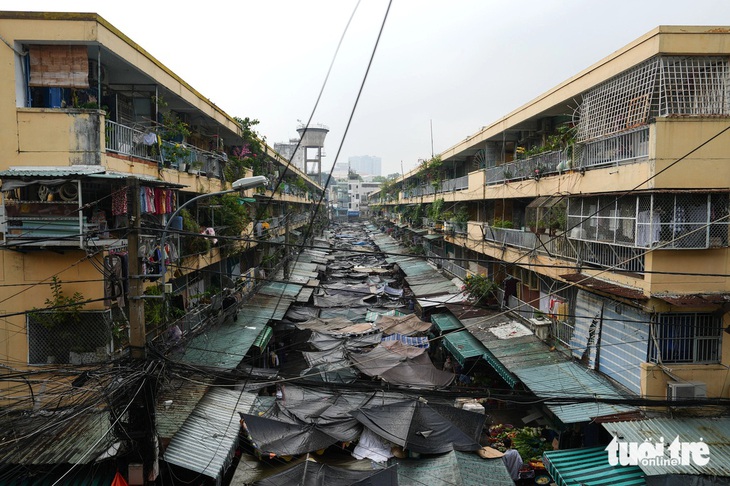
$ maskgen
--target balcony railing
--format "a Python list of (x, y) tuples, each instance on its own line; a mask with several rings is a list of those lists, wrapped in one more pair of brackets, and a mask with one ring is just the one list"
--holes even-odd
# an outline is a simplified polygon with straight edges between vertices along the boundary
[(649, 127), (642, 127), (635, 130), (599, 140), (576, 145), (576, 167), (589, 168), (624, 163), (648, 156), (649, 138)]
[(496, 167), (490, 167), (485, 169), (485, 182), (487, 185), (500, 183), (512, 180), (519, 180), (533, 178), (539, 178), (545, 175), (557, 173), (561, 170), (565, 170), (569, 169), (567, 155), (561, 151), (546, 152), (523, 160), (506, 163)]
[(527, 249), (535, 249), (538, 245), (537, 234), (518, 229), (499, 228), (488, 225), (484, 225), (484, 240), (491, 241), (505, 245)]
[(485, 168), (485, 181), (486, 185), (502, 183), (508, 181), (536, 178), (574, 168), (590, 169), (590, 168), (631, 162), (648, 156), (649, 136), (649, 127), (643, 127), (599, 140), (575, 145), (575, 158), (571, 161), (565, 151), (555, 151), (543, 153), (523, 160), (519, 160), (507, 163), (494, 167)]
[(227, 157), (223, 155), (207, 151), (185, 144), (178, 144), (163, 140), (162, 145), (158, 145), (157, 136), (154, 132), (148, 132), (107, 120), (106, 125), (106, 150), (112, 152), (156, 162), (161, 166), (173, 168), (183, 171), (196, 170), (209, 176), (224, 179), (222, 170)]
[(484, 231), (484, 239), (499, 244), (519, 248), (562, 258), (573, 261), (591, 264), (614, 270), (637, 273), (644, 273), (644, 250), (617, 245), (569, 239), (565, 233), (555, 236), (544, 234), (537, 234), (521, 230), (493, 227), (485, 224)]
[(443, 180), (437, 187), (430, 184), (425, 184), (412, 188), (403, 190), (403, 198), (406, 199), (441, 193), (450, 192), (469, 189), (468, 176), (468, 175), (455, 178)]
[(449, 273), (454, 276), (464, 280), (468, 274), (468, 271), (464, 268), (451, 261), (450, 259), (443, 257), (436, 253), (431, 250), (427, 250), (426, 255), (429, 261), (433, 264), (437, 266), (441, 266), (441, 268)]

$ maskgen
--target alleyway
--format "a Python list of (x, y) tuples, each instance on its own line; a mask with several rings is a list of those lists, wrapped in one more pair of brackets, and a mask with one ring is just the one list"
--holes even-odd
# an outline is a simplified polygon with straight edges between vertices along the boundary
[(475, 318), (497, 312), (470, 308), (458, 280), (453, 280), (419, 257), (411, 256), (387, 234), (369, 223), (334, 223), (312, 247), (302, 251), (289, 270), (288, 280), (277, 274), (269, 284), (281, 290), (274, 305), (280, 318), (271, 323), (272, 332), (268, 342), (252, 346), (249, 356), (255, 375), (277, 377), (267, 382), (247, 385), (247, 389), (258, 394), (249, 412), (241, 415), (245, 430), (241, 458), (230, 484), (248, 484), (271, 477), (260, 484), (276, 484), (289, 474), (302, 475), (301, 462), (309, 457), (332, 468), (327, 477), (349, 478), (343, 484), (368, 477), (375, 484), (421, 484), (420, 475), (429, 474), (429, 484), (470, 484), (482, 484), (487, 477), (490, 484), (512, 484), (502, 460), (482, 459), (475, 452), (488, 443), (488, 427), (493, 423), (507, 423), (527, 414), (526, 407), (507, 408), (485, 399), (491, 387), (502, 390), (506, 384), (484, 360), (454, 357), (443, 344), (443, 334), (430, 320), (431, 314), (452, 310)]

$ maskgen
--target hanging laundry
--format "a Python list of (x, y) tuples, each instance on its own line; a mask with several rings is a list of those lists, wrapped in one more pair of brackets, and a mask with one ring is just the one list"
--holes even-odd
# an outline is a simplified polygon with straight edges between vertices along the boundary
[(156, 133), (152, 132), (146, 132), (143, 137), (143, 141), (144, 145), (149, 146), (151, 146), (157, 144), (157, 137)]
[(156, 207), (155, 203), (154, 190), (150, 187), (141, 187), (139, 196), (140, 198), (140, 211), (143, 213), (156, 213)]
[(116, 215), (120, 215), (127, 214), (128, 210), (127, 188), (125, 187), (112, 193), (112, 214), (116, 216)]

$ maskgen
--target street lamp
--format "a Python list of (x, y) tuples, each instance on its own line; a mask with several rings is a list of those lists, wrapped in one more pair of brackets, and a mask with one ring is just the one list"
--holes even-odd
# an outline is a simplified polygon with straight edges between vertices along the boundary
[[(268, 179), (264, 176), (254, 176), (239, 179), (233, 182), (231, 189), (209, 193), (201, 194), (187, 201), (181, 205), (172, 213), (165, 226), (162, 232), (160, 240), (160, 249), (164, 252), (165, 245), (168, 231), (171, 223), (182, 209), (192, 203), (201, 199), (217, 196), (240, 191), (250, 188), (259, 187), (268, 184)], [(165, 290), (165, 280), (167, 269), (165, 263), (165, 259), (163, 256), (161, 268), (161, 285), (164, 296)]]

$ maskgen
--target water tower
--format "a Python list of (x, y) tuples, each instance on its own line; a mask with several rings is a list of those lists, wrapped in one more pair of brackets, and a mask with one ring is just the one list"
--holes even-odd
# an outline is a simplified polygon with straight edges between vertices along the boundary
[(297, 130), (301, 139), (299, 151), (303, 154), (303, 167), (301, 167), (310, 178), (317, 181), (323, 185), (322, 174), (322, 159), (325, 155), (323, 150), (325, 137), (329, 131), (328, 127), (318, 124), (318, 125), (306, 127), (301, 124)]

